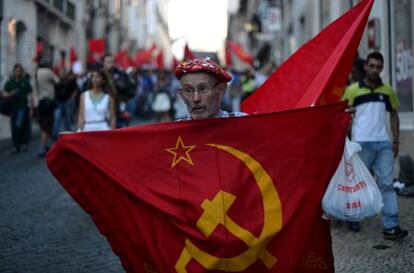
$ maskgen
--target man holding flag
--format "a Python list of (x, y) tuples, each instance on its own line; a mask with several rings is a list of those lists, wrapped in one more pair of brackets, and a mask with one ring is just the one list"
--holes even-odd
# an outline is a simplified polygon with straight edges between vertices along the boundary
[(106, 237), (127, 272), (190, 273), (225, 272), (255, 272), (330, 273), (334, 271), (332, 252), (318, 252), (319, 245), (330, 244), (330, 236), (315, 244), (308, 242), (316, 219), (322, 217), (321, 200), (325, 189), (340, 159), (350, 115), (344, 113), (345, 103), (297, 111), (249, 116), (243, 113), (221, 111), (220, 104), (230, 77), (223, 69), (209, 59), (193, 59), (180, 64), (175, 71), (182, 84), (180, 93), (187, 105), (191, 120), (177, 122), (156, 124), (105, 132), (94, 132), (63, 135), (48, 156), (49, 168), (72, 197), (90, 214), (98, 228)]
[[(220, 102), (230, 77), (220, 67), (208, 60), (191, 60), (180, 65), (175, 71), (182, 84), (181, 92), (191, 117), (186, 121), (142, 126), (106, 132), (93, 132), (64, 135), (48, 155), (49, 168), (72, 197), (90, 214), (98, 228), (106, 237), (127, 272), (191, 273), (224, 272), (245, 272), (334, 273), (334, 266), (328, 222), (322, 219), (321, 200), (328, 183), (339, 163), (344, 147), (344, 141), (349, 123), (349, 115), (344, 113), (345, 103), (308, 108), (318, 102), (322, 105), (321, 94), (328, 94), (324, 101), (333, 102), (348, 73), (346, 67), (335, 65), (349, 54), (354, 55), (359, 40), (358, 35), (362, 33), (372, 2), (368, 0), (360, 4), (313, 42), (318, 44), (306, 48), (299, 54), (309, 55), (309, 49), (323, 53), (317, 66), (305, 77), (289, 77), (293, 81), (300, 81), (300, 94), (290, 85), (286, 88), (280, 88), (289, 72), (298, 71), (299, 61), (307, 62), (306, 58), (297, 58), (280, 68), (273, 81), (269, 81), (245, 104), (249, 113), (260, 112), (265, 114), (234, 118), (245, 114), (220, 111)], [(350, 35), (340, 41), (347, 46), (335, 47), (338, 43), (332, 39), (340, 39), (347, 30)], [(216, 117), (230, 117), (223, 119), (210, 119)], [(276, 92), (288, 90), (282, 95)]]

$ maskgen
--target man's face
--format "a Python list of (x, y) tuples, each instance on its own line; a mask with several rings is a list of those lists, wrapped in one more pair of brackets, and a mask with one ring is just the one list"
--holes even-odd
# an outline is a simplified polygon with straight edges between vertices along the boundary
[(200, 119), (216, 117), (220, 110), (220, 105), (225, 89), (225, 83), (217, 84), (217, 80), (212, 76), (209, 73), (192, 73), (183, 75), (180, 80), (181, 84), (180, 94), (183, 99), (192, 118), (193, 119)]
[(378, 59), (371, 58), (365, 63), (364, 68), (366, 72), (366, 77), (367, 79), (372, 81), (376, 81), (380, 78), (380, 74), (383, 68), (383, 64), (380, 59), (379, 61)]
[(109, 70), (113, 67), (114, 63), (114, 58), (111, 56), (106, 56), (103, 61), (103, 65), (105, 70)]
[(14, 70), (14, 76), (17, 78), (22, 78), (23, 76), (23, 71), (21, 67), (16, 67)]

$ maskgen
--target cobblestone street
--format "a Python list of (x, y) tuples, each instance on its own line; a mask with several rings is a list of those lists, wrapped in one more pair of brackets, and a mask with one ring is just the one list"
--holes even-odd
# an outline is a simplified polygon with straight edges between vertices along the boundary
[(409, 231), (409, 236), (403, 239), (395, 241), (388, 240), (384, 240), (382, 236), (382, 223), (380, 217), (364, 221), (361, 225), (361, 231), (357, 233), (348, 230), (347, 226), (343, 223), (334, 223), (332, 226), (333, 243), (336, 273), (386, 273), (390, 272), (395, 273), (405, 273), (414, 272), (414, 245), (413, 241), (414, 223), (413, 198), (405, 197), (399, 197), (401, 226)]
[[(34, 144), (29, 148), (29, 152), (15, 155), (9, 155), (8, 143), (2, 143), (0, 155), (0, 246), (0, 272), (8, 273), (45, 272), (62, 272), (66, 273), (91, 272), (123, 272), (119, 259), (112, 252), (106, 240), (96, 229), (90, 218), (68, 195), (52, 176), (47, 168), (44, 160), (36, 158)], [(414, 272), (414, 246), (413, 242), (414, 222), (413, 198), (400, 198), (400, 205), (402, 226), (408, 229), (410, 233), (408, 237), (400, 241), (387, 241), (382, 239), (382, 229), (380, 219), (376, 218), (363, 223), (361, 232), (355, 233), (348, 231), (345, 224), (335, 223), (332, 228), (337, 273), (357, 272), (366, 273), (373, 272), (377, 273), (384, 272), (403, 273)]]

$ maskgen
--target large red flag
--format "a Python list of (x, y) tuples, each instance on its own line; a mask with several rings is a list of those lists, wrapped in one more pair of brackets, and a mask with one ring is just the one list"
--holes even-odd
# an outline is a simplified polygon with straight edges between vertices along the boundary
[[(303, 267), (309, 266), (314, 267), (316, 263), (307, 264), (302, 257), (313, 224), (322, 214), (320, 201), (327, 185), (339, 162), (350, 117), (344, 111), (345, 103), (292, 111), (235, 118), (186, 121), (149, 125), (104, 132), (92, 132), (63, 135), (47, 156), (47, 162), (51, 171), (67, 191), (91, 216), (98, 228), (107, 238), (113, 250), (120, 258), (123, 266), (127, 272), (190, 273), (213, 272), (291, 272), (300, 273)], [(325, 272), (334, 272), (333, 264), (325, 263)]]
[(243, 111), (250, 113), (256, 112), (261, 113), (286, 110), (296, 108), (307, 107), (312, 105), (336, 102), (341, 100), (349, 73), (374, 0), (364, 0), (327, 27), (319, 34), (303, 46), (277, 69), (261, 87), (242, 104)]
[[(364, 0), (326, 28), (318, 35), (300, 49), (275, 71), (265, 83), (251, 96), (242, 104), (243, 111), (250, 113), (256, 112), (261, 113), (280, 111), (296, 108), (306, 107), (316, 104), (332, 103), (341, 99), (344, 87), (361, 37), (371, 9), (373, 4), (373, 0)], [(325, 272), (333, 262), (329, 223), (317, 217), (314, 221), (310, 236), (303, 253), (301, 273), (310, 273)]]

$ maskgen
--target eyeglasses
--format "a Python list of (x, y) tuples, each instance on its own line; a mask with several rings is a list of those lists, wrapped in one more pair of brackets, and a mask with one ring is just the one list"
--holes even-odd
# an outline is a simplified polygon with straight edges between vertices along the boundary
[(216, 83), (216, 84), (210, 86), (206, 84), (200, 84), (196, 87), (188, 86), (178, 89), (178, 91), (186, 96), (190, 96), (194, 95), (196, 91), (200, 94), (202, 94), (203, 95), (208, 93), (220, 83)]

